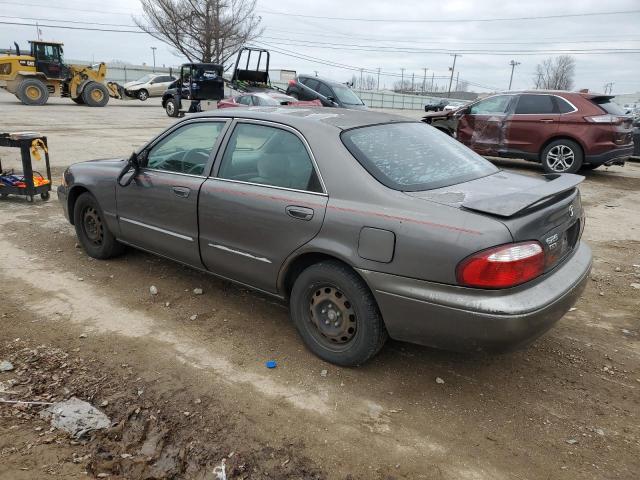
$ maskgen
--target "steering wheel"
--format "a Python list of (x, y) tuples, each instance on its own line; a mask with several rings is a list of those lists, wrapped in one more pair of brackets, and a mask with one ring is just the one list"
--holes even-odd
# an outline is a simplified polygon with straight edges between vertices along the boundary
[[(192, 174), (196, 172), (200, 169), (198, 173), (202, 173), (204, 166), (209, 159), (210, 152), (204, 148), (195, 148), (186, 152), (181, 160), (183, 173)], [(193, 165), (185, 171), (184, 171), (189, 162), (195, 165)], [(186, 161), (191, 160), (188, 162)]]

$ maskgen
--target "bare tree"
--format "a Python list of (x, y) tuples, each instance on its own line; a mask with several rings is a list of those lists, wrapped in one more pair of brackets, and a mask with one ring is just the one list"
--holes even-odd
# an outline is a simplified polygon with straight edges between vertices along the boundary
[(563, 55), (553, 58), (547, 58), (541, 63), (537, 65), (534, 79), (535, 88), (539, 89), (562, 90), (570, 90), (574, 86), (575, 66), (575, 62), (574, 58), (568, 55)]
[(173, 47), (177, 53), (183, 55), (191, 62), (212, 62), (223, 64), (245, 44), (261, 36), (264, 29), (260, 26), (261, 18), (255, 14), (256, 0), (141, 0), (143, 11), (141, 18), (134, 18), (135, 23), (144, 31), (155, 38)]

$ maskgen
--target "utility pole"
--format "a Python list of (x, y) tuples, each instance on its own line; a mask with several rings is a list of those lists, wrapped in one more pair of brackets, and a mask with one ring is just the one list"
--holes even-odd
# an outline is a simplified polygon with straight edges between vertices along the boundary
[(415, 73), (412, 73), (412, 77), (411, 92), (413, 93), (415, 90)]
[(541, 89), (542, 83), (542, 81), (543, 73), (540, 72), (536, 75), (538, 75), (538, 77), (536, 85), (536, 89)]
[(509, 64), (511, 65), (511, 74), (510, 79), (509, 86), (508, 90), (511, 90), (513, 77), (515, 67), (518, 65), (520, 65), (520, 62), (516, 62), (515, 60), (511, 60)]
[(380, 68), (378, 68), (377, 71), (377, 88), (378, 92), (380, 90), (379, 85), (380, 87)]
[(153, 53), (153, 71), (155, 74), (156, 62), (155, 52), (157, 48), (158, 47), (153, 47), (153, 46), (149, 48), (151, 48)]
[(400, 90), (401, 94), (404, 87), (404, 74), (405, 68), (401, 68), (401, 86)]
[(453, 64), (451, 68), (451, 73), (449, 86), (448, 91), (448, 95), (450, 95), (453, 78), (454, 73), (455, 69), (456, 60), (458, 56), (462, 56), (462, 55), (456, 53), (454, 54), (450, 55), (454, 57), (453, 62)]
[(422, 94), (426, 93), (425, 92), (426, 80), (426, 73), (428, 69), (429, 68), (423, 68), (424, 73), (422, 87)]
[(36, 21), (37, 36), (38, 40), (41, 40), (41, 31), (39, 27), (38, 21)]
[(435, 73), (433, 72), (432, 71), (432, 76), (430, 90), (431, 94), (433, 92), (434, 84), (434, 77)]

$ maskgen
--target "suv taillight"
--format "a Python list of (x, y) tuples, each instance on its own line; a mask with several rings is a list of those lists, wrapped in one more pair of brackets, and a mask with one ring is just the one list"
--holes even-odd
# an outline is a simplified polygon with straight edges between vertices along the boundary
[(540, 243), (535, 241), (508, 244), (481, 251), (468, 257), (459, 264), (456, 270), (458, 282), (464, 286), (492, 289), (509, 288), (527, 282), (541, 275), (544, 271), (545, 259), (544, 251)]
[(608, 124), (617, 124), (622, 122), (622, 120), (619, 116), (608, 114), (604, 114), (606, 115), (588, 116), (584, 117), (586, 121), (593, 123)]

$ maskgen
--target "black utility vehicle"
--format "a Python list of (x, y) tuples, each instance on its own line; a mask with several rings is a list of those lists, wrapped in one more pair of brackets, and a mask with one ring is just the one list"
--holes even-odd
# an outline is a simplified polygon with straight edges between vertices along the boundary
[(313, 76), (300, 75), (289, 82), (286, 93), (302, 101), (320, 100), (325, 107), (336, 107), (356, 109), (366, 109), (367, 107), (359, 97), (345, 84), (330, 80)]
[[(201, 100), (221, 100), (224, 96), (223, 65), (207, 63), (186, 63), (181, 66), (179, 78), (168, 87), (162, 98), (162, 105), (168, 116), (173, 117), (183, 116), (185, 112), (192, 113), (201, 111), (200, 104)], [(183, 101), (191, 101), (187, 110), (183, 104)]]

